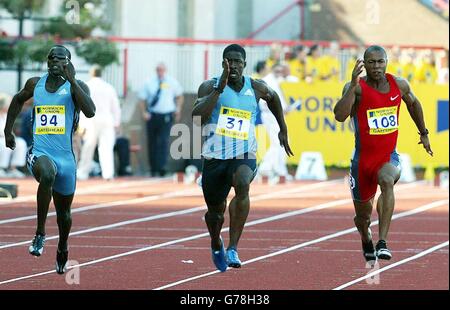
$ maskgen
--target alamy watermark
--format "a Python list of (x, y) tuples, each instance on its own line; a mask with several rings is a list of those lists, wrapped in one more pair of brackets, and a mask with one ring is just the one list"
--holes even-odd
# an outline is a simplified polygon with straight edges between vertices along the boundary
[[(369, 270), (367, 273), (367, 275), (368, 275), (377, 271), (380, 269), (380, 266), (377, 260), (373, 260), (368, 262), (367, 261), (365, 268)], [(378, 273), (374, 273), (376, 274), (372, 275), (365, 280), (368, 285), (379, 285), (380, 283), (380, 274)]]
[[(236, 158), (243, 158), (246, 152), (250, 158), (257, 155), (252, 153), (256, 148), (256, 141), (258, 141), (258, 148), (263, 149), (269, 148), (267, 144), (268, 140), (261, 137), (264, 133), (256, 129), (255, 126), (250, 126), (247, 138), (245, 139), (232, 138), (224, 139), (224, 136), (217, 132), (217, 124), (208, 124), (200, 126), (201, 116), (194, 116), (192, 127), (182, 123), (175, 124), (171, 127), (170, 136), (174, 138), (170, 145), (170, 155), (173, 160), (188, 159), (201, 159), (202, 150), (209, 150), (215, 153), (220, 153), (224, 150), (235, 150), (238, 155)], [(249, 137), (255, 132), (255, 139)], [(202, 139), (206, 139), (202, 148)], [(215, 134), (217, 138), (212, 138)], [(245, 150), (244, 154), (241, 150)]]
[(78, 1), (74, 0), (68, 0), (67, 2), (66, 0), (65, 8), (70, 11), (68, 11), (65, 16), (66, 23), (71, 25), (76, 24), (80, 24), (80, 4)]
[[(75, 260), (69, 260), (67, 263), (67, 269), (65, 275), (65, 280), (66, 284), (71, 285), (80, 285), (80, 271), (79, 262)], [(72, 267), (71, 266), (77, 266), (75, 267), (70, 268)]]
[(366, 0), (366, 22), (371, 25), (376, 25), (380, 24), (380, 4), (379, 0)]

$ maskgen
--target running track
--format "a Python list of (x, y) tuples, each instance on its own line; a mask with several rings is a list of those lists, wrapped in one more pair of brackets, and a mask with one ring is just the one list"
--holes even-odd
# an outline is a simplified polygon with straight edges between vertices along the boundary
[[(57, 241), (56, 217), (50, 212), (47, 222), (47, 241), (43, 256), (36, 258), (28, 254), (28, 246), (35, 229), (35, 193), (37, 185), (31, 178), (19, 181), (19, 198), (15, 200), (0, 200), (0, 289), (93, 289), (222, 290), (291, 290), (314, 289), (322, 290), (343, 289), (449, 289), (448, 244), (449, 237), (448, 190), (420, 183), (396, 185), (396, 204), (394, 220), (391, 225), (389, 245), (395, 257), (390, 261), (382, 261), (372, 268), (366, 265), (361, 253), (359, 236), (353, 226), (353, 209), (347, 186), (343, 180), (320, 182), (297, 182), (272, 186), (254, 183), (251, 190), (251, 211), (240, 244), (240, 256), (244, 264), (241, 269), (230, 269), (224, 273), (216, 272), (210, 258), (209, 239), (203, 217), (205, 208), (200, 188), (196, 185), (177, 184), (170, 179), (148, 179), (128, 178), (107, 182), (97, 179), (79, 182), (73, 208), (73, 222), (69, 258), (78, 262), (74, 267), (79, 269), (79, 284), (67, 285), (66, 277), (57, 275), (53, 270)], [(376, 213), (373, 214), (372, 230), (377, 241)], [(227, 243), (228, 213), (222, 235)]]

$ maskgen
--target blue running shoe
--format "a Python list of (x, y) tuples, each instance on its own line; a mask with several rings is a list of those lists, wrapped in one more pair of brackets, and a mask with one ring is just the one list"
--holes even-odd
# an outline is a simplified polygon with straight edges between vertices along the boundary
[(42, 255), (46, 239), (45, 235), (37, 234), (36, 234), (32, 241), (32, 243), (29, 247), (29, 253), (34, 256), (36, 256), (38, 257)]
[(212, 250), (212, 258), (214, 265), (215, 263), (216, 268), (222, 272), (225, 272), (228, 266), (226, 259), (225, 247), (224, 249), (224, 247), (222, 237), (221, 240), (221, 249), (216, 251)]
[(236, 249), (234, 248), (229, 248), (226, 253), (227, 255), (228, 266), (231, 267), (236, 268), (240, 268), (242, 263), (241, 262), (238, 256), (238, 253)]

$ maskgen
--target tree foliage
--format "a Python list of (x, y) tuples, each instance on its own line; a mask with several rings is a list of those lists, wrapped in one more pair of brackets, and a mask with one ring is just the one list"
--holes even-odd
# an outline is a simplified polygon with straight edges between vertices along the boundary
[(46, 1), (47, 0), (0, 0), (0, 7), (4, 8), (14, 16), (27, 15), (31, 15), (33, 11), (34, 12), (40, 11), (40, 10), (44, 5)]
[[(11, 64), (43, 63), (50, 47), (60, 40), (82, 40), (75, 45), (77, 54), (91, 64), (98, 64), (104, 67), (110, 64), (118, 61), (118, 50), (115, 44), (104, 39), (85, 39), (90, 37), (93, 30), (97, 28), (108, 30), (111, 26), (107, 23), (105, 11), (107, 0), (68, 0), (62, 1), (59, 15), (55, 17), (51, 17), (44, 21), (38, 31), (39, 36), (29, 40), (20, 40), (14, 41), (7, 39), (0, 39), (0, 63)], [(16, 18), (20, 16), (27, 18), (32, 18), (34, 14), (39, 12), (46, 5), (46, 0), (0, 0), (0, 8), (4, 8)], [(77, 14), (74, 19), (74, 14)]]
[(118, 50), (115, 43), (109, 41), (105, 39), (93, 39), (91, 40), (86, 40), (80, 43), (76, 48), (76, 53), (81, 57), (86, 60), (87, 63), (92, 64), (97, 64), (101, 66), (101, 67), (105, 67), (113, 63), (118, 63)]

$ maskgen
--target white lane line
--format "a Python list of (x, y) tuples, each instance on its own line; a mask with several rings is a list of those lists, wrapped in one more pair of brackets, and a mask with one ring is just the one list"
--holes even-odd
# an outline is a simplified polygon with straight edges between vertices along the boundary
[[(357, 231), (355, 227), (347, 229), (328, 235), (309, 241), (299, 244), (295, 245), (285, 249), (251, 259), (242, 263), (242, 265), (248, 264), (293, 251), (315, 244), (335, 238)], [(430, 209), (442, 206), (448, 204), (448, 200), (440, 200), (414, 209), (396, 214), (391, 219), (394, 220), (426, 211)], [(172, 287), (189, 282), (215, 274), (220, 273), (220, 271), (216, 270), (214, 271), (192, 277), (185, 279), (172, 283), (153, 289), (155, 290), (161, 290)], [(371, 226), (374, 226), (378, 225), (378, 220), (373, 222)]]
[[(199, 239), (204, 237), (209, 236), (209, 233), (203, 233), (183, 238), (174, 240), (167, 242), (130, 251), (110, 256), (76, 265), (68, 267), (68, 269), (77, 268), (94, 264), (130, 255), (170, 245), (192, 240)], [(333, 203), (336, 205), (348, 203), (349, 199), (338, 201), (330, 202), (305, 209), (299, 210), (295, 212), (286, 212), (293, 216), (299, 214), (311, 212), (324, 208), (323, 205), (328, 205), (328, 207), (334, 206)], [(49, 271), (41, 273), (34, 274), (13, 279), (7, 280), (0, 282), (0, 285), (18, 281), (35, 277), (55, 272), (56, 271)], [(252, 226), (256, 222), (260, 223), (267, 222), (272, 218), (274, 220), (278, 219), (283, 218), (283, 214), (278, 215), (254, 221), (249, 222), (244, 226)], [(278, 192), (269, 194), (271, 195), (267, 199), (267, 194), (261, 196), (266, 198), (259, 197), (258, 200), (269, 199), (279, 194), (283, 191)], [(330, 181), (311, 185), (312, 186), (327, 183), (333, 183)], [(229, 227), (227, 227), (221, 230), (225, 232), (229, 230)], [(291, 189), (284, 191), (284, 192), (288, 191), (291, 192)], [(256, 199), (254, 197), (253, 201)]]
[[(175, 191), (167, 193), (154, 195), (145, 196), (140, 198), (136, 198), (118, 201), (97, 204), (76, 208), (71, 211), (72, 214), (87, 211), (118, 206), (125, 205), (139, 204), (146, 202), (171, 198), (182, 196), (186, 194), (190, 194), (192, 192), (198, 192), (199, 196), (201, 194), (199, 189), (195, 188), (181, 191)], [(0, 220), (0, 225), (4, 224), (36, 219), (37, 215), (29, 215), (31, 216), (26, 216), (9, 219), (4, 220)], [(47, 217), (55, 216), (57, 212), (50, 212)]]
[[(184, 210), (176, 211), (130, 220), (118, 222), (111, 224), (95, 227), (70, 233), (70, 236), (79, 235), (92, 232), (109, 229), (117, 227), (159, 219), (164, 218), (196, 212), (206, 209), (206, 205), (203, 205)], [(268, 194), (262, 194), (254, 197), (250, 200), (255, 201), (264, 200), (285, 195), (286, 193), (290, 193), (294, 190), (298, 192), (303, 192), (324, 187), (335, 184), (338, 181), (327, 181), (325, 182), (317, 183), (289, 189), (279, 191)], [(0, 249), (10, 248), (13, 247), (27, 244), (31, 241), (29, 240), (13, 243), (0, 246)], [(53, 236), (48, 236), (46, 240), (58, 239), (58, 234)]]
[(368, 274), (364, 276), (344, 284), (340, 286), (333, 289), (334, 290), (341, 290), (362, 281), (372, 277), (385, 271), (417, 259), (434, 252), (449, 245), (449, 240), (438, 245), (432, 247), (413, 256), (404, 259), (392, 264), (386, 266), (382, 268), (369, 273)]
[[(120, 183), (113, 181), (107, 184), (103, 184), (91, 187), (88, 187), (77, 190), (75, 196), (84, 195), (94, 193), (101, 191), (119, 188), (128, 187), (126, 188), (140, 186), (151, 184), (159, 183), (164, 180), (168, 180), (171, 178), (154, 178), (156, 179), (144, 180), (140, 180), (121, 182)], [(32, 195), (24, 196), (10, 199), (6, 198), (4, 199), (0, 199), (0, 206), (4, 205), (8, 206), (12, 205), (16, 203), (19, 203), (36, 200), (36, 194)]]

